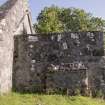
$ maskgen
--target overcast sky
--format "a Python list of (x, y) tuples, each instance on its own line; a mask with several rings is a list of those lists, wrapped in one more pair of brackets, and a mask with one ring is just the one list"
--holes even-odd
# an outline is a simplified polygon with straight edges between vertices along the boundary
[[(36, 20), (36, 18), (42, 9), (46, 6), (50, 6), (54, 4), (55, 5), (61, 7), (73, 7), (80, 8), (86, 10), (86, 11), (91, 13), (95, 16), (102, 17), (104, 20), (105, 18), (105, 0), (29, 0), (29, 4), (32, 12), (32, 18), (34, 23)], [(4, 2), (8, 0), (0, 0), (0, 5), (4, 3)]]

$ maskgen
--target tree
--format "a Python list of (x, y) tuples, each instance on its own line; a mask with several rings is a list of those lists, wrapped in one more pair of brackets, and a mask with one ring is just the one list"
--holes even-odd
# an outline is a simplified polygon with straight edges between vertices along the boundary
[(105, 20), (103, 20), (100, 18), (96, 17), (92, 17), (90, 21), (91, 21), (91, 30), (102, 31), (104, 31), (105, 29)]
[(60, 19), (62, 22), (64, 26), (66, 32), (67, 31), (87, 31), (89, 29), (88, 26), (91, 27), (89, 26), (90, 22), (90, 17), (92, 16), (88, 13), (87, 13), (83, 10), (72, 8), (67, 8), (69, 9), (64, 9), (61, 14)]
[(57, 7), (53, 6), (49, 8), (45, 7), (43, 11), (42, 10), (37, 19), (38, 23), (39, 24), (34, 24), (35, 29), (36, 31), (41, 33), (46, 32), (44, 33), (49, 32), (60, 32), (64, 31), (63, 28), (62, 23), (59, 18), (59, 14), (61, 13), (61, 9), (60, 9)]
[(36, 32), (40, 33), (53, 32), (61, 32), (65, 31), (69, 32), (74, 31), (104, 31), (105, 27), (105, 20), (101, 20), (103, 19), (97, 17), (93, 17), (90, 13), (86, 13), (85, 11), (81, 9), (71, 8), (61, 8), (54, 6), (50, 6), (52, 7), (45, 7), (41, 12), (37, 18), (37, 24), (34, 24), (34, 29), (35, 27)]

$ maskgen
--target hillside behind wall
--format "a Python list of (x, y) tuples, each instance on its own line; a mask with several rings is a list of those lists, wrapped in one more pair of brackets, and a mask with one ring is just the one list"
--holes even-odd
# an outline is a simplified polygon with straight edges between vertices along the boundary
[(30, 14), (28, 10), (29, 10), (28, 8), (28, 4), (27, 0), (8, 0), (4, 5), (0, 6), (0, 93), (5, 93), (10, 91), (12, 87), (12, 72), (13, 60), (14, 44), (14, 36), (18, 34), (26, 33), (31, 34), (33, 33), (31, 22)]

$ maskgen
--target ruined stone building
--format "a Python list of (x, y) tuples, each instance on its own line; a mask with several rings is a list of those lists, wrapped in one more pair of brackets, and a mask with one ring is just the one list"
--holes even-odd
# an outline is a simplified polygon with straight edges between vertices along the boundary
[(105, 62), (103, 42), (103, 32), (72, 32), (56, 33), (38, 34), (34, 34), (32, 27), (31, 18), (28, 6), (26, 0), (9, 0), (8, 2), (1, 7), (0, 8), (0, 93), (4, 93), (8, 92), (12, 89), (15, 89), (16, 91), (23, 92), (54, 91), (63, 90), (61, 91), (68, 90), (72, 93), (73, 91), (79, 89), (80, 91), (87, 90), (85, 91), (92, 90), (101, 90), (105, 93)]
[(30, 12), (28, 7), (27, 0), (8, 0), (4, 5), (0, 6), (0, 92), (7, 92), (11, 90), (12, 84), (12, 77), (13, 61), (14, 44), (14, 36), (16, 35), (20, 35), (24, 33), (31, 34), (33, 33), (31, 21)]

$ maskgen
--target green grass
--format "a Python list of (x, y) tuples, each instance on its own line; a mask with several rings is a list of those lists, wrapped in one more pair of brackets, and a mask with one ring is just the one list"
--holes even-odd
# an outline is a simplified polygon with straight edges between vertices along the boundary
[(46, 95), (30, 94), (22, 94), (16, 93), (12, 93), (9, 95), (0, 96), (0, 105), (105, 105), (105, 101), (104, 101), (100, 99), (94, 99), (87, 97), (77, 96), (71, 97), (59, 95)]

